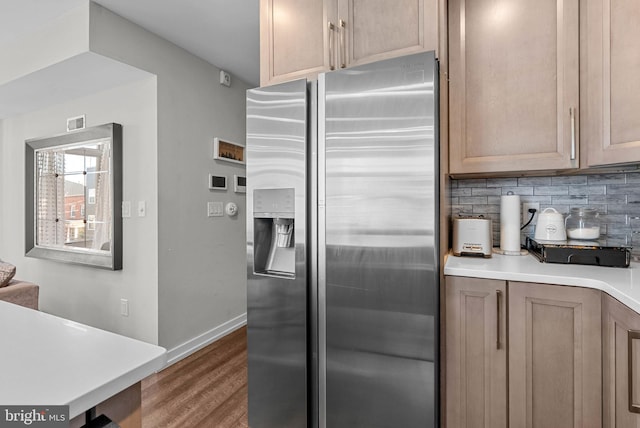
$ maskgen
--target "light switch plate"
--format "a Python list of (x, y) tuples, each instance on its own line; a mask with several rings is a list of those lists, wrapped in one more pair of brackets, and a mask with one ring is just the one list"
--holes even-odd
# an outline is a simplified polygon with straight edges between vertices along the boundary
[(121, 315), (127, 317), (129, 316), (129, 304), (128, 299), (126, 299), (122, 298), (120, 302), (120, 307)]
[(138, 217), (145, 217), (146, 215), (146, 202), (144, 201), (139, 201), (138, 204)]
[(122, 204), (122, 217), (125, 218), (130, 218), (131, 216), (131, 202), (129, 201), (123, 201)]
[(223, 202), (208, 202), (207, 205), (207, 213), (208, 217), (220, 217), (224, 216), (224, 213)]

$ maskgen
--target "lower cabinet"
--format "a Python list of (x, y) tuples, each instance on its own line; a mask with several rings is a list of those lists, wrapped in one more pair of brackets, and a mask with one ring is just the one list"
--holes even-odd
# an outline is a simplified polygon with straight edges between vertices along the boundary
[(601, 301), (601, 291), (586, 288), (515, 282), (509, 281), (507, 289), (508, 298), (509, 382), (509, 427), (567, 427), (602, 427)]
[(445, 415), (447, 427), (468, 427), (507, 428), (507, 371), (506, 320), (506, 285), (505, 281), (447, 276), (446, 281), (446, 317), (445, 321), (446, 361), (445, 377), (446, 403)]
[(635, 428), (640, 427), (640, 315), (606, 294), (603, 298), (603, 401), (603, 428)]
[(445, 301), (445, 418), (447, 428), (478, 427), (494, 428), (507, 427), (602, 427), (601, 297), (600, 291), (584, 288), (446, 276)]

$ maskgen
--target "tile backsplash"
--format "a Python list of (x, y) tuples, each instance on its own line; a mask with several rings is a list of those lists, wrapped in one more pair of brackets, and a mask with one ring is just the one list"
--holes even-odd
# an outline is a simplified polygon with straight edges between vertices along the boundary
[[(493, 246), (499, 246), (500, 196), (512, 192), (521, 196), (521, 202), (539, 202), (541, 211), (548, 207), (552, 207), (565, 215), (570, 212), (570, 208), (585, 206), (597, 209), (600, 214), (601, 224), (601, 238), (606, 238), (609, 245), (631, 245), (636, 247), (632, 253), (640, 253), (640, 171), (610, 174), (562, 176), (506, 178), (468, 179), (451, 180), (452, 215), (465, 214), (483, 215), (493, 220)], [(525, 235), (533, 236), (534, 226), (529, 226), (522, 231), (523, 244)]]

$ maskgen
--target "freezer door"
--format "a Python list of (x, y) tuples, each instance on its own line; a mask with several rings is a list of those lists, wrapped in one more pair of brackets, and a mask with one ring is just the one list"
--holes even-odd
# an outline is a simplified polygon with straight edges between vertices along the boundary
[(325, 330), (319, 339), (326, 344), (326, 353), (321, 364), (321, 407), (325, 408), (320, 425), (332, 428), (377, 427), (436, 427), (436, 384), (436, 343), (438, 291), (437, 233), (438, 213), (437, 81), (437, 66), (433, 52), (380, 62), (320, 76), (319, 84), (319, 167), (326, 177), (320, 180), (320, 239), (325, 245), (320, 251), (320, 294), (326, 298), (320, 313)]
[(307, 345), (307, 215), (305, 203), (307, 180), (307, 84), (305, 79), (247, 91), (247, 137), (246, 142), (247, 176), (247, 278), (248, 391), (249, 425), (254, 428), (307, 427)]

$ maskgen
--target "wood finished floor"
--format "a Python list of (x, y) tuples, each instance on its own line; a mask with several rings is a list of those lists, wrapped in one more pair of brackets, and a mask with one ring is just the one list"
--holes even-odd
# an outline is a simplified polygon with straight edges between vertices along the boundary
[(160, 372), (149, 377), (142, 381), (142, 428), (248, 428), (247, 417), (247, 366), (246, 327), (237, 330)]

